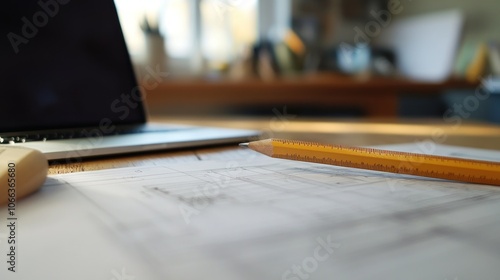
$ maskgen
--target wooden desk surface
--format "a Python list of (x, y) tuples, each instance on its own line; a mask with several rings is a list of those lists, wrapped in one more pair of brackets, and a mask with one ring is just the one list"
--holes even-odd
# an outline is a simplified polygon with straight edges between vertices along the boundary
[[(261, 119), (175, 119), (155, 118), (151, 121), (204, 125), (235, 128), (258, 129), (263, 131), (263, 138), (284, 138), (356, 146), (366, 146), (405, 143), (421, 141), (425, 141), (428, 145), (432, 143), (489, 149), (500, 150), (500, 127), (487, 124), (464, 124), (460, 126), (455, 126), (434, 120), (422, 121), (368, 121), (354, 120), (350, 121), (328, 120), (296, 120), (289, 116), (278, 116), (273, 118)], [(152, 153), (118, 156), (94, 159), (85, 159), (81, 162), (67, 164), (63, 161), (51, 163), (49, 174), (56, 174), (124, 167), (138, 166), (157, 165), (171, 161), (173, 158), (180, 159), (193, 156), (193, 150), (197, 150), (204, 153), (210, 152), (217, 153), (224, 150), (240, 148), (236, 144), (218, 147), (199, 148), (191, 150), (163, 151)]]

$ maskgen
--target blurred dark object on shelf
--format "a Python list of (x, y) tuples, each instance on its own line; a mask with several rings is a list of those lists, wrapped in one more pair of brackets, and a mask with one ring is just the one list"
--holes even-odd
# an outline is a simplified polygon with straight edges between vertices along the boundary
[(278, 76), (292, 76), (302, 74), (304, 71), (307, 54), (306, 47), (300, 37), (296, 33), (289, 29), (282, 41), (275, 42), (269, 41), (262, 41), (254, 45), (253, 49), (252, 66), (254, 76), (261, 78), (261, 79), (268, 80)]
[(327, 51), (323, 52), (321, 62), (318, 70), (332, 72), (339, 72), (344, 74), (355, 75), (368, 72), (371, 75), (391, 77), (397, 75), (396, 66), (396, 55), (392, 50), (384, 48), (372, 47), (364, 44), (354, 45), (343, 43)]
[(372, 47), (372, 63), (371, 61), (372, 66), (372, 70), (375, 75), (386, 76), (388, 77), (397, 75), (397, 71), (396, 67), (397, 63), (396, 59), (396, 55), (394, 51), (386, 48), (376, 47)]
[(361, 74), (365, 74), (370, 72), (371, 57), (371, 49), (368, 45), (364, 44), (357, 44), (353, 46), (346, 44), (341, 44), (337, 49), (336, 53), (337, 61), (337, 66), (340, 72), (347, 74), (354, 75)]

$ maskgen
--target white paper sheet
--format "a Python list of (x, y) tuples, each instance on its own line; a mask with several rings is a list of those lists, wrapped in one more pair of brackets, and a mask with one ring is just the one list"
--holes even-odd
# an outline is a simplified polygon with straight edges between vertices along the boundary
[[(497, 279), (500, 271), (500, 188), (290, 161), (266, 158), (247, 150), (234, 150), (217, 155), (201, 154), (198, 158), (212, 160), (189, 163), (174, 163), (163, 166), (139, 167), (51, 176), (41, 191), (17, 205), (17, 273), (7, 271), (8, 263), (0, 264), (0, 279), (100, 279), (104, 280), (159, 279), (437, 279)], [(500, 152), (438, 146), (435, 151), (444, 154), (477, 158), (500, 159)], [(0, 228), (0, 254), (7, 259), (6, 225)], [(413, 144), (394, 146), (395, 150), (416, 151)], [(7, 223), (7, 210), (3, 207), (0, 211), (0, 223)]]

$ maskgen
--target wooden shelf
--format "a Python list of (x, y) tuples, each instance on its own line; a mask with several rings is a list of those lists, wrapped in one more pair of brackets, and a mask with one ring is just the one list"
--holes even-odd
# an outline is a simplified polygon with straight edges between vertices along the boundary
[(282, 105), (324, 106), (359, 108), (365, 112), (367, 116), (378, 117), (396, 117), (398, 108), (399, 97), (404, 93), (426, 95), (439, 94), (448, 89), (456, 89), (473, 88), (478, 85), (468, 83), (464, 81), (453, 80), (437, 83), (431, 83), (391, 78), (372, 78), (365, 80), (360, 80), (349, 77), (323, 74), (303, 77), (278, 79), (270, 81), (253, 80), (235, 81), (181, 80), (166, 81), (147, 91), (147, 101), (150, 111), (154, 113), (159, 113), (175, 108), (222, 107), (249, 106)]

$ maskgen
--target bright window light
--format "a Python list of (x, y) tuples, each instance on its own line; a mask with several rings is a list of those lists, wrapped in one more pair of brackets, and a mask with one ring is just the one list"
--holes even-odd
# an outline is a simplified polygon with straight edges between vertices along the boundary
[[(141, 55), (145, 50), (144, 35), (139, 24), (146, 18), (152, 23), (158, 24), (165, 39), (166, 47), (169, 56), (178, 58), (189, 57), (192, 46), (191, 39), (193, 30), (190, 5), (198, 1), (180, 0), (115, 0), (128, 46), (132, 55)], [(257, 36), (257, 0), (200, 0), (200, 6), (202, 17), (202, 47), (204, 55), (209, 59), (219, 59), (225, 56), (235, 48), (253, 43)]]

